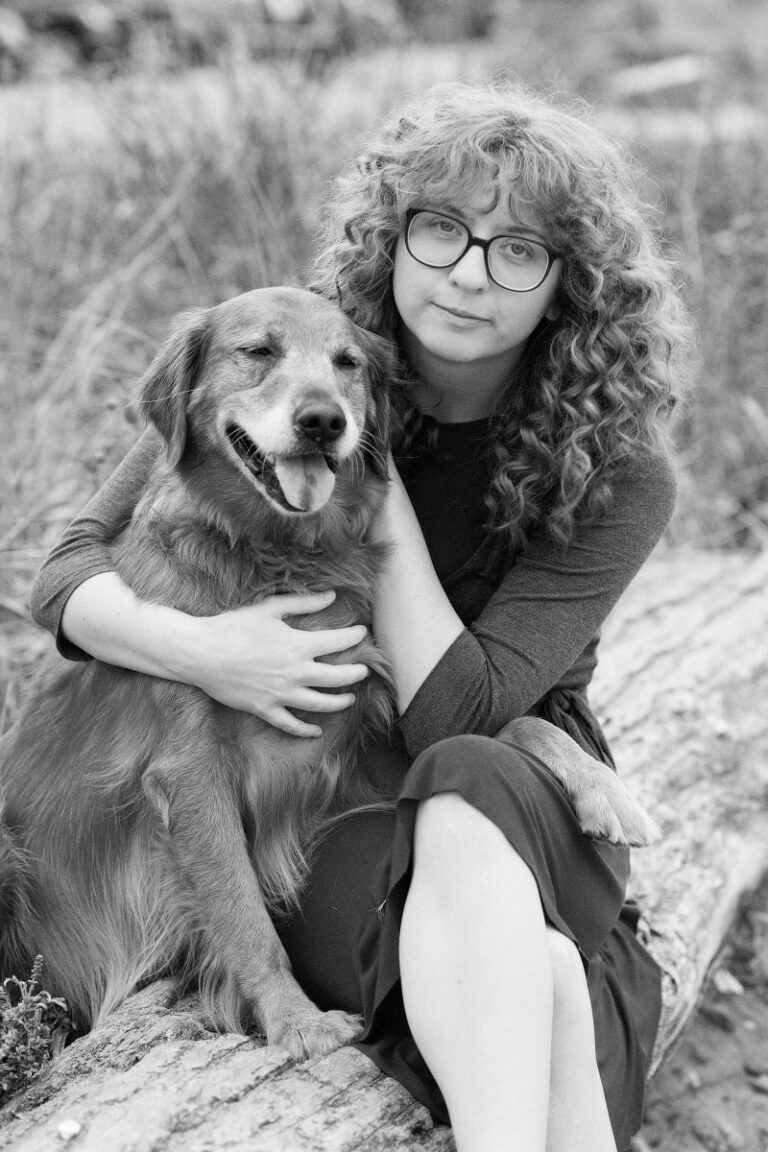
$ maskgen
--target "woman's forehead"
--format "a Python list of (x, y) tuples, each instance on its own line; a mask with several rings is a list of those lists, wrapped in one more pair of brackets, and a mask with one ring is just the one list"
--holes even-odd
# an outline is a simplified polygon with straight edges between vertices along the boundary
[(477, 188), (460, 195), (446, 188), (427, 190), (423, 206), (436, 209), (468, 221), (481, 219), (502, 230), (515, 226), (521, 226), (540, 233), (544, 228), (545, 206), (541, 205), (540, 209), (517, 191), (497, 184), (492, 184), (483, 189)]

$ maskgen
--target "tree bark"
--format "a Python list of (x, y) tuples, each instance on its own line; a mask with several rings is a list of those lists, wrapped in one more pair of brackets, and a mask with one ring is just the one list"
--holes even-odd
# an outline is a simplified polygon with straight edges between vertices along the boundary
[(664, 1012), (654, 1060), (655, 1069), (696, 1004), (704, 978), (744, 896), (752, 892), (768, 870), (768, 555), (751, 556), (741, 553), (674, 552), (656, 558), (640, 574), (604, 628), (600, 665), (591, 698), (617, 757), (619, 771), (664, 829), (661, 843), (633, 854), (632, 891), (645, 911), (649, 947), (664, 970)]
[[(600, 666), (592, 697), (624, 776), (662, 826), (665, 838), (656, 846), (635, 852), (632, 888), (644, 911), (642, 930), (664, 973), (664, 1010), (654, 1060), (656, 1066), (694, 1008), (706, 974), (743, 897), (753, 891), (768, 866), (768, 555), (673, 552), (656, 556), (631, 587), (604, 628)], [(264, 1047), (258, 1039), (209, 1032), (194, 997), (176, 1003), (171, 982), (164, 979), (132, 996), (106, 1023), (67, 1048), (29, 1089), (0, 1111), (0, 1145), (11, 1152), (54, 1152), (68, 1143), (78, 1152), (345, 1152), (424, 1148), (436, 1152), (454, 1148), (449, 1128), (433, 1125), (426, 1110), (353, 1048), (295, 1065), (281, 1050)]]

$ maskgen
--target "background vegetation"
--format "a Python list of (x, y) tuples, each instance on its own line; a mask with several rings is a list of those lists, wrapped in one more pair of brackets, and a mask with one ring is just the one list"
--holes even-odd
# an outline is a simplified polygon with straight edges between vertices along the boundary
[[(196, 25), (197, 48), (139, 23), (122, 47), (104, 55), (38, 53), (17, 81), (0, 89), (0, 379), (3, 438), (0, 469), (0, 728), (13, 716), (22, 686), (48, 641), (26, 620), (27, 595), (34, 572), (66, 522), (96, 488), (136, 435), (131, 393), (171, 315), (188, 305), (211, 304), (250, 287), (300, 279), (329, 179), (369, 128), (399, 97), (439, 80), (504, 72), (584, 96), (611, 131), (623, 136), (645, 167), (644, 190), (658, 208), (660, 225), (674, 250), (701, 333), (697, 390), (677, 429), (682, 499), (668, 541), (710, 547), (760, 547), (768, 534), (768, 137), (768, 28), (762, 0), (497, 0), (495, 10), (454, 0), (348, 5), (356, 21), (317, 3), (312, 10), (326, 13), (321, 51), (308, 18), (281, 25), (279, 41), (261, 50), (233, 15)], [(176, 0), (175, 11), (205, 12)]]

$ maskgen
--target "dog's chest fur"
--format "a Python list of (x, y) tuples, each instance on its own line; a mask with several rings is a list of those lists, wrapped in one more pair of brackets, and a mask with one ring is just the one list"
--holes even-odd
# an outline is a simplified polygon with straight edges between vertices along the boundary
[[(215, 505), (207, 506), (182, 478), (159, 467), (133, 518), (115, 543), (115, 564), (121, 576), (141, 599), (172, 606), (193, 615), (212, 615), (281, 593), (316, 591), (332, 587), (337, 593), (336, 605), (329, 614), (318, 614), (317, 627), (340, 626), (345, 623), (370, 620), (374, 583), (384, 550), (383, 546), (365, 542), (364, 535), (374, 504), (369, 495), (356, 501), (349, 495), (328, 511), (311, 531), (302, 523), (286, 523), (267, 517), (252, 493), (253, 513), (251, 525), (227, 523)], [(313, 627), (309, 619), (299, 626)]]

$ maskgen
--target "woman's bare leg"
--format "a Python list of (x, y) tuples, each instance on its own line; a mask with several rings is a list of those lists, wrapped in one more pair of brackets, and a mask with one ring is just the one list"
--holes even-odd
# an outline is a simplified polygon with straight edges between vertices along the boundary
[(533, 875), (497, 827), (454, 792), (422, 802), (417, 819), (413, 876), (401, 925), (400, 962), (405, 1009), (414, 1038), (445, 1096), (459, 1152), (581, 1152), (614, 1152), (603, 1094), (596, 1068), (585, 1073), (585, 1056), (591, 1040), (591, 1064), (595, 1064), (591, 1012), (583, 970), (580, 975), (589, 1018), (587, 1027), (578, 995), (573, 1008), (572, 984), (579, 988), (570, 955), (558, 943), (553, 946)]
[(593, 1016), (583, 964), (576, 946), (553, 927), (548, 927), (547, 936), (553, 971), (554, 994), (549, 1124), (547, 1138), (547, 1152), (617, 1152), (596, 1059)]

